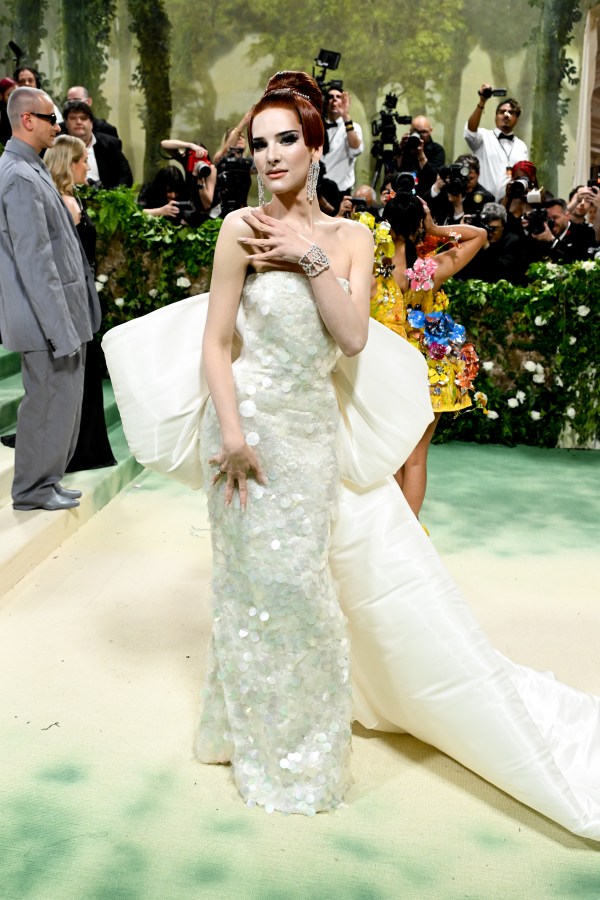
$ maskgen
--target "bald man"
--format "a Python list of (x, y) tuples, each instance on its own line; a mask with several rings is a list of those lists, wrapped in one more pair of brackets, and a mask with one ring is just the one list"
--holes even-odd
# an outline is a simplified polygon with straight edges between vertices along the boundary
[(402, 137), (399, 148), (400, 152), (396, 160), (396, 170), (412, 172), (417, 178), (416, 192), (422, 196), (428, 191), (435, 182), (439, 168), (445, 163), (445, 152), (443, 147), (432, 140), (432, 125), (425, 116), (420, 115), (412, 118), (411, 130)]
[(52, 100), (44, 91), (26, 86), (12, 92), (6, 107), (13, 133), (0, 160), (0, 331), (5, 348), (21, 353), (24, 394), (17, 416), (14, 481), (12, 487), (13, 508), (22, 511), (41, 510), (56, 511), (78, 507), (80, 492), (63, 487), (60, 483), (76, 444), (80, 420), (86, 344), (100, 326), (100, 308), (94, 280), (71, 217), (39, 153), (53, 146), (59, 128)]

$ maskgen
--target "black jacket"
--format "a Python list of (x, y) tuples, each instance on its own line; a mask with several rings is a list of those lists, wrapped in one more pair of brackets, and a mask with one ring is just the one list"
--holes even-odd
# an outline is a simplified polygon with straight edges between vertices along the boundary
[(132, 186), (133, 178), (130, 166), (122, 151), (121, 141), (104, 133), (100, 132), (95, 134), (96, 141), (93, 148), (98, 168), (101, 186), (106, 189), (111, 189), (121, 185)]

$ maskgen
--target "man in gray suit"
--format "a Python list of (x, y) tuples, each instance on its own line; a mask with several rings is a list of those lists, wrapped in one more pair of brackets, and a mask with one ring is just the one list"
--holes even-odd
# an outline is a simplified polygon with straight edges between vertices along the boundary
[(80, 419), (86, 344), (100, 325), (100, 307), (92, 275), (73, 222), (39, 154), (52, 145), (59, 130), (52, 100), (41, 90), (25, 87), (13, 91), (7, 109), (13, 133), (0, 160), (0, 332), (5, 348), (21, 352), (24, 396), (18, 411), (14, 478), (12, 490), (13, 505), (16, 510), (59, 510), (79, 506), (80, 491), (64, 489), (60, 483), (77, 440)]

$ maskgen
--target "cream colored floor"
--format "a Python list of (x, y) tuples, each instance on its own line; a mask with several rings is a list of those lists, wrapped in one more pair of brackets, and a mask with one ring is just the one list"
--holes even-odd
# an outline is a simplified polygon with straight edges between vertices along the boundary
[[(192, 762), (190, 751), (197, 713), (209, 624), (208, 595), (210, 548), (204, 497), (154, 476), (143, 475), (9, 593), (0, 614), (0, 899), (5, 900), (186, 900), (190, 898), (457, 898), (600, 898), (600, 844), (579, 839), (498, 791), (441, 754), (408, 736), (387, 736), (356, 730), (353, 762), (355, 785), (345, 809), (311, 819), (248, 810), (237, 796), (227, 767), (205, 767)], [(522, 550), (504, 554), (474, 548), (477, 526), (468, 542), (444, 521), (443, 506), (431, 502), (428, 523), (445, 548), (444, 558), (497, 647), (517, 661), (548, 669), (575, 686), (599, 693), (600, 567), (588, 547), (529, 553), (534, 524), (524, 522)]]

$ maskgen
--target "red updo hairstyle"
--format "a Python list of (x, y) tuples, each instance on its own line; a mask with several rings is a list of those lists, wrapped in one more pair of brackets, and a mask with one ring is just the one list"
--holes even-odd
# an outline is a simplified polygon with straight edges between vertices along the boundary
[(512, 166), (511, 181), (525, 176), (531, 183), (534, 188), (539, 188), (537, 176), (537, 169), (535, 165), (528, 161), (519, 161)]
[(316, 149), (324, 145), (324, 128), (322, 116), (323, 98), (320, 88), (314, 79), (306, 73), (299, 71), (281, 71), (271, 77), (262, 96), (253, 109), (248, 125), (249, 146), (252, 151), (252, 126), (255, 115), (271, 107), (285, 108), (294, 111), (301, 125), (305, 144), (312, 149)]

